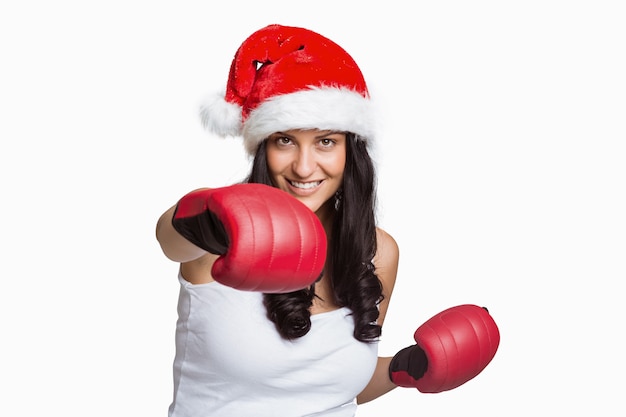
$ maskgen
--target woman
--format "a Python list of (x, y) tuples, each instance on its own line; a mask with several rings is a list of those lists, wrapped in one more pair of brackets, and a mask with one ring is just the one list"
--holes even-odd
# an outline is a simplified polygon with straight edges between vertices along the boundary
[[(225, 232), (223, 210), (239, 220), (250, 215), (223, 203), (220, 214), (207, 202), (216, 191), (203, 188), (188, 194), (159, 218), (156, 235), (167, 258), (180, 263), (180, 289), (174, 368), (174, 399), (169, 410), (169, 416), (354, 416), (357, 404), (372, 400), (399, 386), (412, 387), (425, 374), (429, 361), (418, 344), (400, 350), (394, 357), (377, 357), (377, 345), (395, 283), (398, 264), (398, 246), (390, 235), (375, 225), (375, 170), (369, 151), (375, 136), (375, 116), (365, 81), (356, 63), (343, 49), (330, 40), (308, 29), (271, 25), (252, 34), (238, 49), (230, 69), (226, 93), (207, 103), (202, 110), (203, 123), (209, 130), (224, 136), (243, 136), (244, 146), (253, 160), (251, 172), (242, 185), (221, 189), (225, 194), (240, 193), (237, 198), (253, 198), (243, 186), (257, 184), (303, 206), (302, 216), (312, 216), (323, 230), (323, 246), (325, 255), (322, 275), (288, 291), (254, 291), (255, 287), (243, 290), (217, 277), (216, 266), (238, 237)], [(284, 222), (286, 216), (277, 214), (282, 203), (261, 211), (275, 222)], [(254, 263), (256, 256), (247, 252), (236, 255), (239, 263)], [(253, 239), (266, 239), (265, 233), (255, 233)], [(316, 239), (295, 239), (308, 245)], [(257, 200), (271, 204), (272, 198)]]
[[(243, 133), (246, 148), (254, 158), (251, 171), (246, 182), (268, 184), (283, 190), (302, 202), (319, 217), (328, 238), (328, 255), (324, 275), (309, 288), (284, 294), (265, 294), (230, 290), (227, 297), (241, 297), (245, 305), (255, 304), (259, 308), (249, 320), (250, 326), (238, 324), (240, 332), (251, 331), (241, 343), (251, 350), (256, 350), (254, 340), (261, 331), (274, 332), (280, 346), (278, 352), (262, 352), (263, 363), (250, 364), (248, 376), (238, 365), (234, 376), (210, 361), (226, 361), (216, 353), (222, 350), (213, 346), (196, 347), (212, 371), (196, 381), (182, 362), (181, 349), (190, 350), (179, 337), (177, 343), (176, 394), (170, 410), (171, 416), (186, 415), (282, 415), (354, 415), (356, 395), (359, 403), (369, 401), (395, 388), (388, 375), (390, 358), (376, 358), (376, 347), (395, 282), (398, 263), (398, 248), (393, 238), (375, 225), (375, 171), (368, 149), (373, 139), (371, 107), (364, 80), (358, 67), (344, 50), (326, 38), (305, 29), (272, 25), (254, 33), (241, 46), (234, 59), (225, 100), (227, 106), (241, 108), (244, 127), (228, 127), (229, 121), (216, 117), (219, 100), (203, 108), (204, 124), (211, 130), (226, 135)], [(180, 263), (181, 296), (186, 302), (192, 297), (187, 292), (200, 288), (211, 304), (211, 286), (221, 287), (212, 277), (211, 268), (218, 256), (199, 248), (180, 235), (172, 225), (175, 205), (160, 217), (157, 227), (157, 238), (168, 258)], [(280, 383), (273, 389), (274, 380), (263, 386), (265, 368), (280, 367), (281, 360), (300, 371), (304, 380)], [(341, 334), (348, 341), (318, 340), (325, 332), (316, 333), (318, 322), (320, 327), (349, 326), (350, 332)], [(283, 108), (265, 110), (263, 106), (278, 97), (292, 96), (296, 98)], [(243, 79), (250, 69), (242, 63), (256, 62), (251, 89), (242, 94)], [(226, 346), (227, 354), (239, 361), (252, 353)], [(204, 391), (200, 384), (207, 384), (208, 398), (198, 398), (180, 389)], [(305, 344), (319, 345), (326, 349), (312, 352), (330, 357), (313, 357)], [(179, 336), (187, 325), (186, 310), (179, 319)], [(304, 89), (321, 98), (295, 97)], [(331, 84), (330, 95), (315, 90)], [(270, 125), (271, 132), (261, 130), (262, 121)], [(299, 357), (297, 351), (302, 344), (306, 357)], [(339, 349), (350, 353), (347, 358), (337, 353)], [(184, 384), (190, 379), (195, 381), (195, 388)], [(350, 364), (351, 356), (364, 359)], [(301, 109), (295, 109), (300, 101), (304, 103)], [(207, 321), (219, 320), (214, 316)]]

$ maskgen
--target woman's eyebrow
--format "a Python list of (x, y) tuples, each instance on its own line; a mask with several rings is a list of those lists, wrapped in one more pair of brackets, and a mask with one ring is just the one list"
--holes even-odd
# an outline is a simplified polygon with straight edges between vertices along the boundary
[(331, 131), (326, 131), (321, 133), (320, 135), (316, 136), (316, 138), (321, 138), (336, 134), (342, 134), (346, 132), (333, 130)]

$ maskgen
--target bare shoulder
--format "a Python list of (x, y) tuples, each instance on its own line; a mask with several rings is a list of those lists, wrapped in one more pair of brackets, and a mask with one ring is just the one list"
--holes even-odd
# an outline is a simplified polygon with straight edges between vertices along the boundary
[(392, 267), (397, 266), (399, 258), (399, 248), (395, 239), (387, 232), (380, 228), (376, 228), (377, 246), (377, 250), (374, 262), (377, 267)]
[(181, 268), (181, 273), (184, 279), (192, 284), (203, 284), (211, 282), (214, 280), (211, 274), (211, 268), (218, 256), (207, 252), (206, 254), (195, 260), (179, 264)]
[(376, 234), (377, 238), (377, 249), (374, 262), (376, 273), (381, 283), (383, 291), (383, 300), (379, 306), (379, 315), (378, 322), (381, 326), (383, 324), (395, 284), (398, 270), (399, 256), (399, 248), (395, 239), (388, 233), (382, 229), (377, 228)]

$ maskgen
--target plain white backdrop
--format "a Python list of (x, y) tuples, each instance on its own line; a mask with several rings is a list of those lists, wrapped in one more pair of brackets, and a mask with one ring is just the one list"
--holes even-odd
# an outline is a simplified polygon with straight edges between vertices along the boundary
[(475, 379), (454, 391), (428, 395), (402, 388), (359, 408), (358, 416), (471, 416), (582, 415), (623, 416), (624, 337), (623, 281), (626, 277), (626, 126), (626, 15), (619, 1), (451, 1), (429, 2), (320, 1), (309, 3), (278, 1), (124, 1), (100, 2), (60, 1), (5, 2), (0, 8), (0, 163), (3, 201), (1, 209), (0, 376), (3, 410), (12, 416), (165, 416), (171, 398), (178, 267), (163, 256), (153, 235), (156, 218), (186, 192), (200, 186), (222, 186), (242, 179), (249, 166), (240, 141), (214, 138), (201, 130), (196, 110), (204, 95), (223, 88), (235, 49), (252, 32), (270, 23), (309, 27), (343, 45), (359, 63), (380, 106), (384, 125), (377, 149), (380, 225), (394, 236), (402, 248), (399, 275), (380, 346), (381, 354), (390, 355), (411, 343), (414, 329), (436, 312), (460, 303), (487, 305), (501, 328), (501, 346), (492, 363)]

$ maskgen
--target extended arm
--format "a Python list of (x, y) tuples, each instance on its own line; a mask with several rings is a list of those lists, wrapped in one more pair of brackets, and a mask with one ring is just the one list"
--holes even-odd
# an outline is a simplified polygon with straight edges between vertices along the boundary
[(156, 228), (156, 237), (166, 257), (173, 261), (183, 263), (197, 259), (206, 254), (208, 252), (193, 244), (176, 231), (172, 224), (172, 219), (177, 205), (174, 205), (160, 216)]
[(261, 184), (236, 184), (231, 186), (213, 189), (206, 188), (193, 191), (182, 197), (175, 206), (162, 215), (157, 226), (157, 237), (166, 256), (187, 266), (210, 266), (211, 279), (240, 290), (268, 292), (289, 292), (308, 287), (319, 278), (325, 262), (327, 243), (325, 232), (319, 218), (304, 204), (280, 189)]

